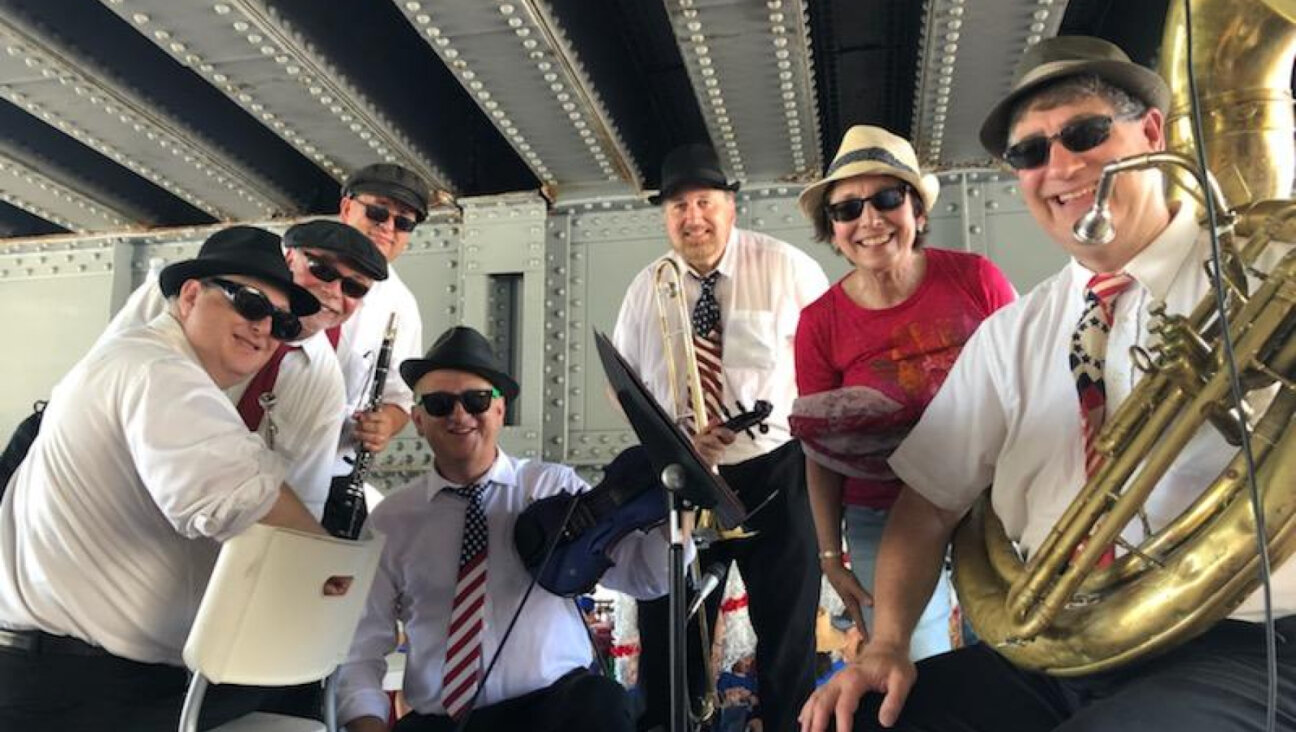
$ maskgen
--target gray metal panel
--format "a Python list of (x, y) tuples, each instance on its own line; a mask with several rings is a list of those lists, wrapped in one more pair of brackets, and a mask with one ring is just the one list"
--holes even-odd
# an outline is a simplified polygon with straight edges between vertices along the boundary
[(108, 322), (110, 300), (115, 277), (115, 243), (101, 239), (90, 242), (67, 240), (53, 244), (22, 245), (0, 249), (0, 333), (6, 345), (6, 357), (0, 361), (0, 383), (5, 385), (0, 397), (0, 439), (6, 440), (19, 421), (29, 413), (34, 400), (47, 398), (52, 388), (88, 348)]
[(415, 170), (437, 188), (449, 188), (444, 173), (378, 110), (274, 9), (261, 0), (231, 0), (195, 5), (165, 0), (100, 0), (105, 6), (129, 22), (158, 47), (201, 76), (273, 132), (340, 181), (347, 173), (378, 160), (399, 162)]
[(641, 177), (601, 99), (545, 0), (513, 0), (509, 2), (458, 2), (423, 0), (396, 3), (424, 40), (434, 50), (537, 177), (547, 186), (569, 187), (581, 183), (605, 193), (638, 190)]
[(203, 141), (201, 133), (165, 116), (131, 89), (121, 88), (101, 78), (102, 74), (79, 63), (75, 52), (6, 17), (0, 17), (0, 42), (7, 52), (0, 55), (0, 96), (211, 215), (224, 219), (263, 218), (295, 210), (287, 195)]
[(819, 122), (805, 4), (802, 0), (665, 0), (675, 35), (711, 138), (728, 171), (739, 180), (772, 180), (805, 179), (818, 175), (822, 168)]
[(1014, 69), (1024, 51), (1042, 39), (1056, 34), (1066, 10), (1066, 0), (1013, 0), (991, 3), (956, 0), (927, 0), (922, 30), (917, 87), (915, 91), (912, 137), (922, 165), (943, 170), (984, 164), (989, 159), (978, 139), (979, 129), (992, 102), (1007, 94)]
[(541, 428), (545, 304), (546, 212), (544, 200), (536, 194), (511, 194), (500, 196), (460, 199), (463, 210), (463, 249), (461, 322), (486, 332), (490, 331), (490, 276), (494, 274), (522, 274), (520, 302), (521, 322), (512, 324), (518, 334), (520, 373), (512, 374), (522, 387), (517, 402), (517, 425), (504, 428), (501, 434), (501, 445), (512, 454), (522, 457), (540, 457), (542, 447)]
[(61, 184), (28, 165), (7, 156), (0, 155), (0, 199), (70, 230), (82, 233), (119, 230), (130, 225), (123, 212), (116, 211), (106, 204)]
[(625, 418), (614, 405), (593, 340), (594, 328), (611, 335), (626, 290), (637, 273), (668, 249), (659, 209), (638, 201), (612, 200), (586, 203), (570, 211), (569, 289), (581, 295), (582, 305), (572, 309), (582, 313), (581, 325), (571, 324), (569, 340), (567, 461), (576, 464), (602, 464), (636, 440)]

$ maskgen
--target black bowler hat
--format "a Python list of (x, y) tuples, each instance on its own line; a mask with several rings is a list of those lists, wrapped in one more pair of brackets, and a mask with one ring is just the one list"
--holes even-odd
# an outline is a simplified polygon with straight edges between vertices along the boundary
[(710, 145), (699, 143), (690, 143), (675, 148), (666, 155), (661, 167), (661, 187), (659, 193), (649, 198), (650, 204), (657, 205), (669, 198), (682, 189), (688, 187), (704, 187), (736, 192), (740, 186), (737, 182), (729, 183), (715, 151)]
[(400, 373), (404, 381), (413, 389), (420, 378), (430, 371), (443, 369), (463, 371), (475, 374), (488, 380), (510, 401), (516, 398), (520, 390), (516, 381), (508, 375), (485, 337), (473, 328), (465, 326), (454, 326), (440, 335), (422, 359), (407, 359), (400, 364)]
[(411, 207), (415, 212), (417, 221), (422, 223), (427, 217), (430, 194), (428, 186), (420, 176), (407, 168), (393, 163), (377, 163), (368, 165), (352, 173), (343, 183), (343, 196), (353, 196), (363, 193), (387, 197)]
[(291, 227), (284, 233), (283, 244), (286, 248), (307, 248), (333, 252), (337, 254), (358, 271), (375, 280), (385, 280), (388, 276), (387, 261), (370, 239), (354, 227), (332, 220), (321, 219), (298, 224)]
[(309, 292), (293, 282), (292, 274), (285, 261), (278, 236), (266, 230), (249, 226), (232, 226), (213, 233), (201, 246), (196, 258), (172, 263), (162, 270), (159, 277), (159, 286), (164, 295), (169, 298), (176, 295), (185, 281), (227, 275), (242, 275), (255, 278), (278, 288), (288, 296), (292, 313), (299, 316), (315, 314), (320, 308), (318, 300)]

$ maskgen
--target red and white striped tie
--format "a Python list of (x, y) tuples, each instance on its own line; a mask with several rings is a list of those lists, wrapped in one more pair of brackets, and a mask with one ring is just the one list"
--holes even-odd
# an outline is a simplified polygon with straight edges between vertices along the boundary
[[(1112, 324), (1116, 298), (1132, 284), (1133, 279), (1125, 273), (1096, 274), (1090, 279), (1085, 292), (1086, 307), (1072, 337), (1070, 363), (1076, 383), (1081, 415), (1086, 478), (1092, 478), (1101, 467), (1104, 457), (1096, 448), (1096, 439), (1105, 419), (1106, 403), (1105, 381), (1103, 374), (1108, 337)], [(1115, 559), (1114, 547), (1108, 547), (1099, 559), (1098, 566), (1107, 566)]]
[(709, 422), (720, 419), (723, 412), (722, 348), (719, 305), (715, 295), (715, 288), (720, 274), (718, 270), (699, 278), (700, 294), (692, 312), (693, 342), (697, 360), (706, 414), (695, 418), (702, 423), (696, 425), (698, 432)]
[(458, 576), (447, 635), (447, 651), (443, 670), (442, 705), (451, 717), (457, 718), (470, 709), (479, 686), (482, 662), (481, 638), (484, 625), (487, 570), (487, 524), (481, 500), (483, 486), (479, 484), (463, 487), (450, 487), (446, 489), (468, 500), (460, 556)]

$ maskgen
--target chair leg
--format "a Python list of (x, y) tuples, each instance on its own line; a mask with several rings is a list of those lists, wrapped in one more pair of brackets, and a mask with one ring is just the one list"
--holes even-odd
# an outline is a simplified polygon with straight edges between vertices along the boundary
[(324, 709), (324, 721), (327, 732), (338, 732), (336, 698), (338, 678), (338, 671), (335, 669), (325, 680), (323, 705)]
[(201, 707), (208, 685), (207, 680), (200, 674), (194, 673), (191, 680), (181, 713), (179, 732), (197, 732)]

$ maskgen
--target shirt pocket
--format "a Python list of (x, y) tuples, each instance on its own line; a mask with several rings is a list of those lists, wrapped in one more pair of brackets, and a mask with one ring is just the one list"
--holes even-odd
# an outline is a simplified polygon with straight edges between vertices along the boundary
[(729, 315), (723, 341), (723, 362), (727, 368), (754, 369), (764, 371), (771, 370), (776, 366), (781, 338), (775, 313), (764, 311), (735, 311)]

